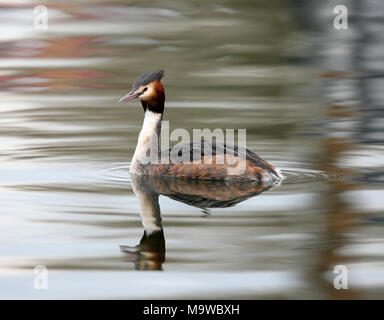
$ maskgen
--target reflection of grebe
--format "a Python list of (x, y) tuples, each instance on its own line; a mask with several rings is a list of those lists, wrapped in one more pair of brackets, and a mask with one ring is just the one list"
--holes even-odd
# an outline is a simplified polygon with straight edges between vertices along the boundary
[(271, 185), (266, 185), (260, 182), (243, 183), (237, 182), (228, 182), (224, 183), (217, 181), (178, 179), (163, 178), (158, 176), (132, 175), (132, 186), (135, 193), (139, 199), (141, 210), (141, 218), (144, 229), (144, 234), (139, 245), (134, 247), (130, 246), (120, 246), (121, 249), (127, 256), (128, 261), (135, 262), (136, 269), (145, 270), (162, 270), (162, 264), (165, 260), (165, 242), (162, 224), (159, 202), (159, 195), (164, 195), (170, 198), (202, 209), (215, 208), (224, 208), (234, 206), (240, 202), (257, 195), (271, 188)]
[[(136, 79), (130, 92), (119, 100), (121, 102), (127, 101), (132, 99), (139, 98), (143, 107), (145, 113), (143, 125), (139, 137), (137, 146), (132, 160), (130, 169), (132, 173), (143, 175), (179, 177), (187, 178), (211, 180), (234, 180), (277, 181), (282, 179), (281, 174), (269, 163), (250, 150), (224, 143), (203, 140), (199, 143), (186, 144), (179, 147), (179, 154), (187, 155), (186, 160), (176, 162), (172, 160), (169, 154), (171, 150), (168, 153), (166, 162), (160, 160), (158, 163), (152, 163), (147, 159), (150, 152), (152, 137), (156, 136), (160, 137), (161, 123), (164, 109), (165, 95), (163, 86), (161, 80), (164, 75), (164, 71), (160, 70), (155, 72), (143, 73)], [(207, 150), (211, 150), (209, 154), (203, 154)], [(160, 154), (164, 157), (164, 151)], [(233, 166), (237, 163), (237, 167)]]

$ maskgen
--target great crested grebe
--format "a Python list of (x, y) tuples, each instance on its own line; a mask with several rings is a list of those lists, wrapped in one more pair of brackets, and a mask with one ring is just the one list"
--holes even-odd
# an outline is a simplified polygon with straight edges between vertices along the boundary
[[(135, 152), (131, 162), (130, 172), (134, 174), (156, 176), (214, 180), (249, 180), (269, 182), (274, 182), (282, 180), (282, 176), (272, 164), (266, 161), (250, 150), (222, 142), (201, 140), (202, 142), (186, 144), (179, 146), (179, 153), (188, 154), (188, 159), (180, 162), (173, 161), (171, 155), (172, 149), (159, 152), (160, 160), (155, 162), (148, 161), (148, 157), (151, 150), (154, 135), (159, 142), (165, 99), (164, 88), (161, 81), (164, 75), (164, 69), (153, 72), (143, 73), (135, 80), (131, 91), (118, 101), (123, 102), (139, 98), (145, 113), (142, 127)], [(243, 165), (233, 166), (240, 163)]]

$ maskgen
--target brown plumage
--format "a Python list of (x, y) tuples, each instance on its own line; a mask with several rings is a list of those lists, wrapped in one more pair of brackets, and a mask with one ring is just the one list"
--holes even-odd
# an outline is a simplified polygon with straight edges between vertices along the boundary
[[(244, 161), (245, 169), (244, 171), (241, 165), (238, 169), (232, 165), (233, 161), (238, 161), (240, 157), (220, 154), (222, 155), (214, 155), (210, 157), (201, 156), (201, 160), (190, 161), (192, 162), (162, 164), (150, 165), (144, 168), (143, 172), (148, 175), (164, 176), (169, 177), (176, 177), (193, 179), (214, 180), (235, 180), (243, 178), (244, 179), (248, 178), (251, 180), (261, 180), (264, 176), (264, 170), (260, 167), (247, 160)], [(220, 161), (217, 163), (218, 158), (224, 158), (224, 164)], [(232, 167), (233, 172), (229, 175), (228, 169)]]

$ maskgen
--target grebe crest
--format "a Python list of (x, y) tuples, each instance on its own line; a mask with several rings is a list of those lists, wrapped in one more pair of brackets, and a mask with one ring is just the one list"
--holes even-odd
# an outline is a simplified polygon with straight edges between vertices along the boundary
[[(118, 102), (123, 102), (138, 98), (141, 102), (145, 114), (134, 155), (131, 162), (130, 173), (142, 175), (172, 177), (198, 179), (213, 180), (240, 181), (246, 180), (261, 181), (277, 187), (283, 178), (280, 172), (270, 163), (264, 160), (251, 150), (221, 142), (203, 140), (197, 143), (192, 143), (179, 146), (185, 153), (190, 155), (188, 161), (175, 162), (170, 158), (171, 149), (157, 153), (163, 157), (156, 163), (147, 160), (154, 142), (158, 145), (161, 129), (161, 123), (164, 111), (165, 97), (164, 87), (161, 82), (165, 72), (161, 69), (156, 71), (143, 73), (135, 80), (129, 93), (121, 98)], [(241, 170), (232, 168), (234, 163), (242, 164)], [(206, 146), (212, 151), (209, 155), (205, 154)], [(167, 161), (163, 161), (165, 153)], [(197, 154), (200, 159), (195, 159)]]

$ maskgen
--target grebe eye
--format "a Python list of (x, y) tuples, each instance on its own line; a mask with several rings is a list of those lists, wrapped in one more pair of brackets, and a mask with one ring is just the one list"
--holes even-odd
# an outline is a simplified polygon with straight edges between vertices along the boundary
[(142, 92), (148, 91), (146, 90), (149, 88), (145, 87)]

